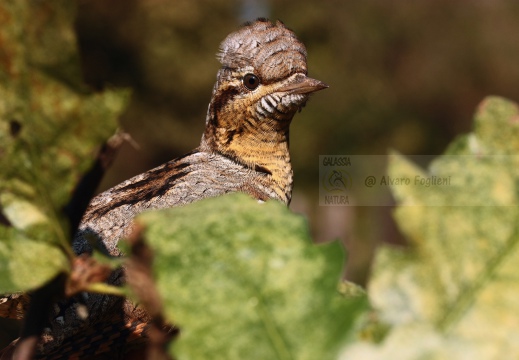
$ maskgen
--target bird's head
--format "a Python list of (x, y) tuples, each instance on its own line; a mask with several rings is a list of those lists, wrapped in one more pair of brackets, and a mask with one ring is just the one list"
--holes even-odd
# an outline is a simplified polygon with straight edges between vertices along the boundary
[(254, 22), (245, 24), (242, 28), (228, 36), (221, 44), (218, 58), (223, 66), (218, 72), (217, 79), (208, 111), (206, 129), (202, 143), (214, 151), (236, 158), (247, 164), (250, 162), (244, 154), (253, 152), (254, 143), (275, 144), (288, 137), (288, 129), (294, 114), (304, 106), (310, 93), (326, 88), (326, 83), (307, 77), (306, 49), (291, 30), (287, 29), (280, 21), (274, 24), (264, 19), (259, 19)]

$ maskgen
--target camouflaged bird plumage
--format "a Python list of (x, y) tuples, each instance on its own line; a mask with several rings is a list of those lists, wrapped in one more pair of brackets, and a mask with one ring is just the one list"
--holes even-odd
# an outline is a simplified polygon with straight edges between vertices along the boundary
[[(280, 22), (274, 24), (264, 19), (259, 19), (231, 34), (222, 42), (218, 56), (222, 66), (218, 72), (206, 118), (206, 128), (199, 147), (188, 154), (128, 180), (95, 197), (86, 211), (73, 244), (76, 254), (91, 252), (90, 239), (97, 239), (98, 246), (114, 256), (120, 255), (117, 244), (120, 239), (129, 235), (133, 218), (144, 210), (168, 208), (231, 192), (244, 192), (260, 200), (276, 199), (288, 204), (291, 198), (293, 177), (289, 152), (289, 127), (295, 113), (304, 106), (310, 93), (327, 87), (323, 82), (307, 77), (306, 49), (293, 33)], [(109, 296), (90, 294), (85, 301), (90, 314), (86, 321), (78, 318), (74, 301), (58, 304), (42, 353), (63, 352), (63, 344), (71, 344), (71, 337), (81, 338), (81, 333), (113, 320), (113, 311), (121, 311), (121, 301)], [(124, 310), (118, 326), (125, 329), (129, 327), (143, 331), (148, 320), (145, 313), (137, 310), (128, 300), (122, 304)], [(115, 271), (109, 282), (117, 284), (123, 281), (122, 271)], [(75, 346), (66, 346), (70, 349), (84, 349), (84, 341)]]
[[(222, 42), (218, 56), (222, 66), (218, 73), (206, 119), (206, 128), (199, 147), (192, 152), (124, 182), (94, 198), (83, 219), (74, 247), (77, 254), (90, 250), (83, 234), (91, 233), (100, 239), (111, 254), (118, 255), (116, 244), (121, 237), (128, 235), (129, 225), (135, 215), (147, 209), (158, 209), (187, 204), (201, 199), (235, 191), (245, 192), (258, 199), (277, 199), (288, 204), (291, 198), (293, 177), (288, 147), (290, 123), (295, 113), (305, 105), (309, 93), (328, 87), (321, 82), (307, 77), (306, 49), (293, 33), (280, 22), (273, 24), (263, 19), (246, 25), (238, 31), (231, 34)], [(260, 82), (252, 91), (244, 85), (243, 80), (248, 73), (256, 76)]]

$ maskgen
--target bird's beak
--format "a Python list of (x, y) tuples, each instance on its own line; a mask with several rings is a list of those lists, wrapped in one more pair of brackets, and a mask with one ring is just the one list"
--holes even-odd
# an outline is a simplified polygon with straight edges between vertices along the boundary
[(289, 82), (281, 86), (277, 91), (282, 92), (288, 92), (294, 94), (307, 94), (324, 89), (329, 87), (328, 85), (318, 80), (308, 77), (303, 74), (297, 74), (293, 76)]

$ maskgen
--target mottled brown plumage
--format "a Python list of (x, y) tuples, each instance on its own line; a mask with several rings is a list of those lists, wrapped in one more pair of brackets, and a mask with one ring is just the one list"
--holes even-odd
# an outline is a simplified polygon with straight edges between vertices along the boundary
[[(256, 21), (231, 34), (221, 43), (219, 56), (222, 66), (218, 73), (206, 119), (206, 128), (199, 147), (190, 153), (122, 183), (95, 198), (86, 213), (74, 246), (77, 254), (88, 250), (88, 245), (83, 236), (86, 231), (97, 235), (111, 254), (117, 255), (116, 243), (121, 237), (127, 235), (132, 218), (143, 210), (164, 208), (186, 204), (201, 199), (235, 191), (245, 192), (261, 200), (273, 198), (289, 204), (292, 190), (292, 172), (288, 147), (289, 126), (295, 113), (303, 107), (310, 93), (327, 87), (324, 83), (307, 77), (306, 52), (304, 45), (281, 23), (273, 24), (267, 21)], [(247, 75), (256, 77), (257, 83), (244, 83)]]
[[(119, 239), (129, 235), (133, 217), (144, 210), (165, 208), (187, 204), (204, 198), (217, 196), (231, 192), (245, 192), (260, 200), (276, 199), (288, 204), (291, 198), (293, 176), (288, 148), (289, 126), (295, 113), (303, 107), (310, 93), (327, 87), (324, 83), (307, 77), (306, 51), (304, 45), (280, 22), (273, 24), (266, 20), (260, 19), (231, 34), (222, 42), (218, 56), (222, 66), (218, 73), (206, 119), (206, 128), (199, 147), (190, 153), (122, 183), (94, 198), (83, 219), (73, 245), (76, 253), (91, 252), (88, 237), (98, 239), (98, 245), (114, 256), (120, 255), (117, 246)], [(108, 319), (114, 318), (112, 312), (121, 309), (120, 301), (108, 296), (91, 295), (85, 300), (91, 316), (86, 320), (79, 319), (74, 308), (78, 305), (72, 302), (57, 305), (44, 352), (59, 351), (61, 344), (72, 343), (67, 337), (80, 337), (87, 329), (97, 328)], [(120, 325), (139, 323), (138, 328), (142, 331), (147, 320), (145, 313), (126, 302), (123, 307), (125, 313), (118, 317)], [(109, 280), (116, 284), (122, 282), (122, 274), (119, 270)]]

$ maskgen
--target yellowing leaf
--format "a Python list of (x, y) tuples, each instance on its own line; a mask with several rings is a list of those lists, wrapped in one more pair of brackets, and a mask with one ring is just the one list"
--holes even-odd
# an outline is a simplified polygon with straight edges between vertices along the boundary
[[(515, 359), (519, 357), (519, 272), (517, 266), (519, 262), (519, 200), (517, 188), (519, 181), (518, 163), (519, 145), (519, 109), (516, 104), (494, 96), (485, 100), (478, 109), (474, 133), (459, 139), (452, 144), (446, 154), (433, 161), (427, 173), (439, 175), (456, 174), (454, 184), (442, 191), (424, 191), (399, 187), (393, 189), (400, 206), (396, 210), (395, 217), (402, 231), (412, 244), (409, 248), (382, 247), (377, 253), (368, 293), (382, 323), (389, 325), (390, 330), (379, 344), (360, 342), (349, 346), (342, 355), (343, 359), (486, 359)], [(389, 173), (411, 175), (424, 172), (400, 156), (392, 155)], [(469, 202), (481, 206), (458, 206)], [(434, 202), (437, 206), (426, 206)]]

